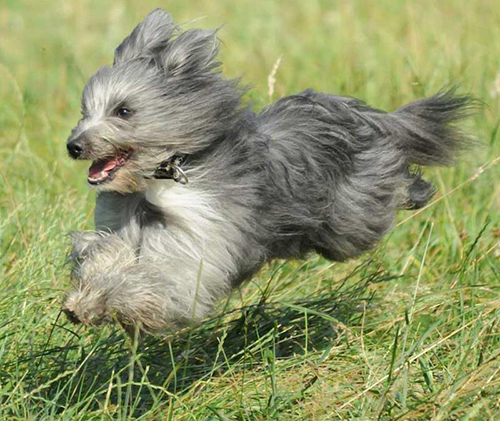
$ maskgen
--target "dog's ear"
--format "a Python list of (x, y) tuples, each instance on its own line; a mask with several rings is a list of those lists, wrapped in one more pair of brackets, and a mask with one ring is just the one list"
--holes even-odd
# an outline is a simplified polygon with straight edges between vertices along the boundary
[(158, 8), (149, 13), (144, 20), (137, 25), (130, 35), (125, 38), (115, 51), (114, 64), (118, 63), (143, 55), (154, 55), (166, 47), (168, 41), (173, 34), (178, 29), (170, 15), (162, 9)]
[(173, 76), (203, 72), (209, 71), (217, 67), (219, 63), (215, 61), (218, 51), (218, 41), (216, 36), (217, 30), (192, 29), (182, 33), (174, 40), (169, 43), (167, 48), (160, 54), (166, 73)]

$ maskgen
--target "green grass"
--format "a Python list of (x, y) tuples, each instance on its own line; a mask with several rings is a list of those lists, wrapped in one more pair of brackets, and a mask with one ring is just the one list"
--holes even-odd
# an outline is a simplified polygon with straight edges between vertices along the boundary
[[(396, 1), (256, 0), (143, 1), (113, 0), (2, 0), (0, 12), (0, 420), (491, 420), (500, 419), (500, 216), (500, 139), (500, 7), (497, 0)], [(472, 152), (455, 168), (426, 171), (440, 191), (436, 202), (419, 214), (401, 213), (397, 227), (376, 251), (346, 264), (334, 264), (314, 256), (306, 261), (273, 262), (221, 304), (212, 319), (198, 326), (134, 345), (117, 327), (95, 330), (71, 326), (59, 313), (60, 300), (68, 283), (66, 231), (92, 228), (93, 195), (86, 186), (85, 166), (70, 162), (65, 153), (65, 140), (79, 117), (79, 96), (86, 79), (100, 66), (111, 63), (114, 47), (151, 8), (163, 5), (180, 23), (206, 16), (190, 26), (216, 27), (222, 25), (224, 72), (255, 86), (247, 96), (258, 108), (269, 102), (268, 75), (280, 56), (273, 99), (311, 87), (317, 90), (360, 97), (372, 105), (389, 110), (455, 82), (481, 99), (486, 105), (467, 126), (484, 145)]]

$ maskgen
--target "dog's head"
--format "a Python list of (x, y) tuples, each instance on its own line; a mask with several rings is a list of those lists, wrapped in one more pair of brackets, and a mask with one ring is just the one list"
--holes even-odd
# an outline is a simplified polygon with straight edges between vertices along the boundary
[(91, 160), (88, 179), (89, 183), (102, 189), (126, 192), (142, 190), (145, 186), (144, 179), (151, 175), (160, 164), (176, 154), (193, 154), (207, 147), (234, 127), (239, 113), (240, 91), (236, 82), (224, 79), (218, 70), (219, 64), (216, 60), (218, 46), (215, 31), (197, 29), (181, 31), (165, 11), (158, 8), (149, 14), (116, 49), (113, 66), (101, 68), (88, 82), (84, 88), (82, 100), (82, 118), (72, 132), (67, 143), (68, 152), (73, 159)]

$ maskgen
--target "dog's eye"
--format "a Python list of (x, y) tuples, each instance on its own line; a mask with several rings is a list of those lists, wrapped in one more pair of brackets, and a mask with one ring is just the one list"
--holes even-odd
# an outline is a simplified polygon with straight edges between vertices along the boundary
[(129, 118), (132, 114), (133, 113), (132, 110), (129, 109), (124, 107), (121, 107), (116, 110), (116, 115), (121, 118), (124, 119), (125, 119)]

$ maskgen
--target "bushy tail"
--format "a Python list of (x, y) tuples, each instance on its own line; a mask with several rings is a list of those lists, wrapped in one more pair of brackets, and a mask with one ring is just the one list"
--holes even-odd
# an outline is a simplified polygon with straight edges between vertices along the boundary
[(438, 93), (431, 97), (411, 103), (400, 108), (390, 115), (397, 120), (397, 131), (396, 136), (410, 164), (415, 164), (423, 166), (437, 166), (453, 164), (458, 153), (467, 148), (471, 143), (471, 139), (455, 124), (474, 113), (476, 106), (476, 101), (467, 95), (456, 95), (456, 88)]

